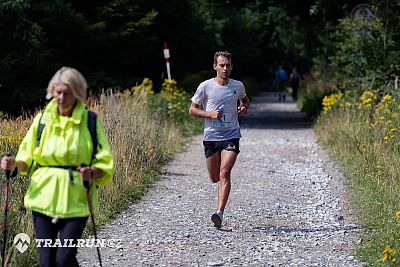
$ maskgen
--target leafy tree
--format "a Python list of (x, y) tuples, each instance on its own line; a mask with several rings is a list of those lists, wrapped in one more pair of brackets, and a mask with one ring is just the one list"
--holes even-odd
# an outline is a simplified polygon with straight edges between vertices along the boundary
[(359, 88), (362, 79), (368, 76), (378, 77), (383, 82), (390, 78), (391, 74), (399, 70), (397, 63), (399, 59), (399, 52), (395, 46), (395, 42), (390, 38), (386, 34), (381, 20), (377, 17), (364, 18), (365, 17), (342, 18), (334, 36), (337, 46), (336, 54), (331, 57), (332, 61), (332, 66), (337, 68), (338, 73), (338, 77), (349, 82), (350, 88)]
[(311, 63), (315, 63), (324, 69), (328, 68), (330, 56), (335, 53), (335, 44), (331, 37), (331, 35), (335, 30), (338, 23), (338, 20), (346, 16), (349, 16), (352, 10), (360, 2), (356, 0), (339, 0), (335, 1), (323, 0), (314, 0), (312, 4), (309, 6), (308, 15), (304, 14), (301, 16), (302, 26), (301, 28), (305, 31), (306, 37), (305, 47), (308, 53), (308, 57), (311, 61)]
[(386, 1), (378, 0), (374, 0), (370, 2), (373, 4), (373, 9), (377, 17), (381, 18), (382, 23), (384, 32), (396, 43), (399, 49), (400, 33), (400, 25), (399, 20), (400, 14), (399, 9), (400, 11), (400, 0), (384, 0)]
[[(0, 92), (12, 98), (17, 113), (22, 105), (27, 107), (39, 103), (48, 79), (60, 66), (67, 65), (75, 67), (82, 71), (92, 88), (125, 87), (133, 85), (144, 77), (149, 77), (154, 81), (156, 89), (160, 87), (163, 72), (165, 77), (165, 64), (162, 52), (164, 40), (170, 48), (172, 77), (180, 81), (193, 76), (196, 81), (211, 74), (212, 55), (217, 50), (229, 50), (233, 53), (235, 62), (235, 74), (238, 78), (251, 77), (261, 80), (269, 79), (268, 72), (284, 61), (287, 67), (295, 65), (305, 72), (315, 61), (323, 67), (328, 67), (329, 57), (336, 53), (335, 41), (341, 42), (350, 36), (339, 37), (335, 40), (329, 37), (338, 25), (338, 19), (350, 14), (357, 1), (339, 0), (335, 1), (323, 0), (303, 1), (253, 0), (247, 1), (233, 0), (223, 1), (201, 0), (165, 1), (155, 0), (100, 0), (96, 1), (76, 0), (0, 0), (0, 60)], [(398, 9), (400, 0), (386, 1), (371, 0), (381, 22), (384, 57), (389, 59), (388, 63), (393, 73), (397, 69), (395, 59), (399, 41)], [(379, 51), (375, 52), (376, 59), (368, 58), (368, 64), (379, 60)], [(3, 109), (11, 110), (7, 105), (2, 105)]]
[[(30, 107), (38, 104), (40, 92), (43, 85), (39, 82), (43, 75), (42, 70), (44, 69), (45, 61), (49, 59), (49, 54), (43, 50), (43, 38), (44, 34), (40, 26), (32, 20), (29, 1), (19, 0), (2, 0), (0, 3), (0, 41), (0, 80), (0, 104), (5, 111), (19, 112), (21, 108), (20, 102), (25, 103), (25, 107)], [(26, 90), (29, 94), (25, 94)]]
[(146, 65), (137, 64), (137, 62), (145, 62), (144, 58), (152, 52), (150, 43), (154, 42), (154, 37), (146, 30), (151, 26), (154, 18), (157, 14), (154, 10), (144, 11), (135, 2), (130, 0), (98, 1), (94, 4), (88, 5), (87, 1), (73, 1), (69, 2), (58, 0), (53, 1), (43, 0), (36, 2), (34, 9), (35, 18), (50, 38), (46, 38), (46, 46), (55, 54), (54, 62), (57, 68), (61, 65), (68, 65), (76, 67), (83, 71), (93, 87), (108, 87), (114, 85), (126, 85), (133, 82), (128, 80), (134, 79), (133, 73), (139, 73)]
[[(90, 18), (90, 23), (88, 27), (89, 38), (86, 47), (88, 54), (87, 60), (90, 70), (102, 73), (106, 73), (115, 79), (114, 84), (127, 86), (133, 83), (134, 77), (154, 74), (151, 72), (147, 73), (145, 72), (152, 69), (153, 62), (145, 60), (151, 58), (154, 53), (160, 53), (160, 49), (156, 50), (156, 47), (159, 42), (157, 37), (152, 33), (154, 20), (158, 14), (154, 9), (143, 9), (137, 1), (125, 0), (115, 0), (106, 3), (104, 6), (98, 6), (95, 15)], [(95, 51), (92, 47), (94, 44), (97, 46)]]

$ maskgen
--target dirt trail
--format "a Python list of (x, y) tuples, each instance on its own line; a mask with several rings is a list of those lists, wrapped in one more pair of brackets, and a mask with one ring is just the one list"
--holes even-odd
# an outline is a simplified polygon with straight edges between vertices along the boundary
[[(205, 165), (201, 136), (194, 137), (187, 145), (187, 151), (179, 154), (166, 166), (160, 179), (138, 203), (134, 204), (114, 221), (100, 231), (99, 236), (106, 239), (121, 239), (120, 247), (107, 247), (101, 249), (104, 266), (347, 266), (362, 266), (352, 257), (359, 227), (351, 221), (351, 214), (345, 200), (346, 192), (340, 173), (333, 165), (317, 143), (311, 124), (291, 101), (278, 102), (273, 94), (265, 93), (253, 99), (249, 115), (241, 119), (242, 130), (241, 151), (232, 174), (232, 190), (224, 218), (224, 227), (220, 231), (213, 227), (209, 217), (216, 208), (217, 185), (210, 184)], [(82, 266), (98, 266), (96, 249), (79, 249), (79, 260)]]

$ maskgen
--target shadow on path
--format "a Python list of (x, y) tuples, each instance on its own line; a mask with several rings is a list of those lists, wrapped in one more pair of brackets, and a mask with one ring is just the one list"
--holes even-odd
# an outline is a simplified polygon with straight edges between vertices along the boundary
[(301, 129), (313, 127), (313, 121), (308, 118), (306, 114), (298, 109), (295, 102), (293, 102), (292, 97), (287, 97), (286, 101), (278, 101), (278, 97), (272, 92), (261, 92), (251, 103), (248, 115), (239, 118), (241, 127), (243, 128), (268, 129)]
[(360, 227), (354, 224), (333, 226), (327, 227), (318, 227), (308, 228), (294, 227), (282, 226), (278, 226), (271, 224), (272, 225), (268, 225), (256, 226), (251, 229), (246, 229), (243, 231), (248, 232), (266, 232), (279, 234), (286, 233), (320, 233), (320, 234), (325, 233), (331, 233), (339, 231), (351, 231), (360, 229)]

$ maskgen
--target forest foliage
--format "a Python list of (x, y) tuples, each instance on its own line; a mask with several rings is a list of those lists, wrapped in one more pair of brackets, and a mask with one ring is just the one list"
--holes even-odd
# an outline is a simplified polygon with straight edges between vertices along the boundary
[(3, 111), (18, 114), (22, 108), (30, 109), (44, 103), (43, 97), (45, 88), (52, 74), (63, 65), (78, 68), (88, 80), (92, 91), (97, 92), (104, 88), (129, 88), (149, 76), (159, 89), (165, 76), (165, 63), (162, 52), (163, 43), (167, 42), (171, 55), (171, 65), (172, 77), (179, 82), (184, 80), (188, 91), (193, 91), (198, 81), (212, 74), (212, 55), (217, 50), (230, 50), (234, 56), (234, 77), (242, 79), (256, 79), (260, 81), (268, 81), (277, 66), (283, 63), (287, 69), (295, 65), (304, 73), (317, 61), (324, 63), (332, 53), (334, 46), (329, 34), (334, 31), (338, 19), (348, 15), (358, 1), (335, 1), (319, 0), (307, 2), (290, 0), (283, 1), (271, 0), (266, 1), (256, 0), (249, 1), (229, 0), (223, 1), (201, 0), (164, 1), (150, 0), (113, 0), (109, 1), (55, 0), (0, 0), (0, 106)]

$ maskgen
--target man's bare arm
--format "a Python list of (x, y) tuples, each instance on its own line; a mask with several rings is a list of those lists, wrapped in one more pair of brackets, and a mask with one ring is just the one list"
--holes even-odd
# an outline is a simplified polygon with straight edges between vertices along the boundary
[(190, 115), (197, 118), (210, 118), (214, 119), (221, 118), (222, 116), (222, 111), (218, 110), (212, 111), (209, 112), (202, 109), (201, 109), (199, 105), (193, 102), (192, 102), (190, 107), (189, 110), (189, 115)]

